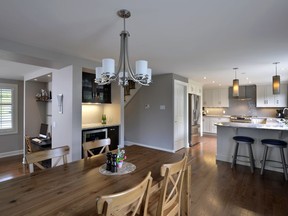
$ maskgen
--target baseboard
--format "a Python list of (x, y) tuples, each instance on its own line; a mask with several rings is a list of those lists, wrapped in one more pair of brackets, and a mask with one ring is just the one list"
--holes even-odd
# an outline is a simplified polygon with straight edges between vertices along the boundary
[(0, 158), (8, 157), (12, 156), (19, 155), (23, 154), (23, 150), (15, 150), (17, 151), (12, 151), (8, 152), (0, 153)]
[(159, 150), (168, 152), (173, 153), (175, 153), (175, 151), (169, 149), (156, 147), (155, 146), (151, 146), (143, 144), (137, 143), (136, 142), (124, 141), (125, 145), (127, 146), (136, 145), (149, 148)]

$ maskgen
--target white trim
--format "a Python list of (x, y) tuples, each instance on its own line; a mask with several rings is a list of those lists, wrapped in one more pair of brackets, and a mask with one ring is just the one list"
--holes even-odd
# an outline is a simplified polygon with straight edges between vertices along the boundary
[(12, 89), (12, 124), (12, 128), (10, 129), (0, 129), (0, 135), (4, 135), (17, 134), (18, 132), (18, 85), (16, 84), (4, 83), (0, 83), (0, 88), (8, 88)]
[(165, 148), (161, 148), (153, 146), (151, 146), (147, 145), (134, 142), (129, 141), (125, 141), (125, 145), (127, 146), (136, 145), (149, 148), (159, 150), (168, 152), (172, 153), (176, 153), (175, 152), (174, 150), (170, 150)]
[(0, 158), (8, 157), (12, 156), (21, 155), (23, 154), (23, 150), (15, 150), (17, 151), (12, 151), (8, 152), (0, 153)]

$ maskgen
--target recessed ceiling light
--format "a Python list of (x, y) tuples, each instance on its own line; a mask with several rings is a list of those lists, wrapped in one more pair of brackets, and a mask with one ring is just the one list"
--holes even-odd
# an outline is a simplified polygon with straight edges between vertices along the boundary
[(205, 76), (202, 78), (206, 80), (206, 77)]
[(46, 75), (49, 77), (51, 77), (51, 74)]
[(246, 81), (247, 80), (250, 78), (246, 77)]

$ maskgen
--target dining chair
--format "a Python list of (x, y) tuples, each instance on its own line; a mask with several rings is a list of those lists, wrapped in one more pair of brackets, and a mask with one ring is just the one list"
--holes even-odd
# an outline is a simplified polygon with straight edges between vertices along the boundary
[(109, 195), (105, 195), (97, 198), (96, 202), (97, 210), (98, 215), (107, 216), (113, 215), (114, 216), (121, 216), (130, 215), (134, 216), (136, 215), (147, 216), (147, 210), (150, 192), (152, 181), (151, 172), (149, 172), (143, 181), (139, 184), (132, 188), (125, 191), (114, 194)]
[(32, 148), (31, 139), (29, 136), (25, 136), (25, 153), (27, 154), (32, 152)]
[(109, 138), (104, 138), (106, 139), (102, 139), (91, 141), (85, 142), (82, 144), (83, 148), (84, 156), (86, 158), (88, 157), (88, 153), (92, 156), (96, 155), (91, 151), (92, 149), (101, 148), (100, 152), (98, 153), (100, 154), (104, 153), (109, 152), (109, 146), (111, 143), (111, 139)]
[(60, 161), (62, 158), (64, 164), (67, 164), (67, 156), (69, 153), (69, 146), (64, 146), (62, 147), (54, 148), (52, 149), (34, 152), (25, 155), (26, 159), (26, 160), (29, 165), (29, 169), (30, 173), (33, 173), (34, 171), (34, 166), (32, 165), (35, 165), (42, 170), (47, 169), (39, 162), (43, 162), (42, 161), (54, 158), (58, 158), (57, 159), (53, 165), (50, 167), (55, 167)]
[(163, 164), (161, 168), (161, 174), (164, 178), (162, 182), (161, 181), (161, 186), (156, 215), (159, 216), (170, 216), (178, 215), (180, 216), (181, 208), (180, 210), (181, 204), (181, 197), (183, 184), (183, 180), (187, 161), (187, 157), (188, 156), (184, 155), (183, 159), (175, 163), (169, 164)]

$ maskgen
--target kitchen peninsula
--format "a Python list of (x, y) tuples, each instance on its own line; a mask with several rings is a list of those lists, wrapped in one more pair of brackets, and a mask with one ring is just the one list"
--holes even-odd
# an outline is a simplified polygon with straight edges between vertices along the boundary
[[(255, 160), (255, 166), (259, 168), (261, 167), (260, 161), (262, 158), (264, 147), (261, 143), (261, 139), (279, 139), (288, 142), (288, 126), (283, 122), (278, 122), (273, 119), (267, 119), (267, 121), (262, 121), (265, 123), (244, 123), (228, 122), (224, 122), (216, 123), (217, 129), (217, 147), (216, 160), (230, 162), (232, 161), (232, 157), (235, 145), (235, 141), (233, 139), (234, 136), (248, 136), (254, 139), (255, 141), (252, 147)], [(272, 149), (268, 156), (272, 160), (280, 161), (280, 155), (278, 149)], [(244, 147), (239, 148), (238, 153), (241, 155), (248, 155), (248, 148)], [(283, 172), (283, 169), (268, 167), (264, 169), (268, 169), (280, 172)], [(287, 149), (284, 149), (285, 157), (287, 161), (288, 156)], [(236, 162), (243, 165), (249, 165), (249, 163), (245, 163), (238, 161)]]

